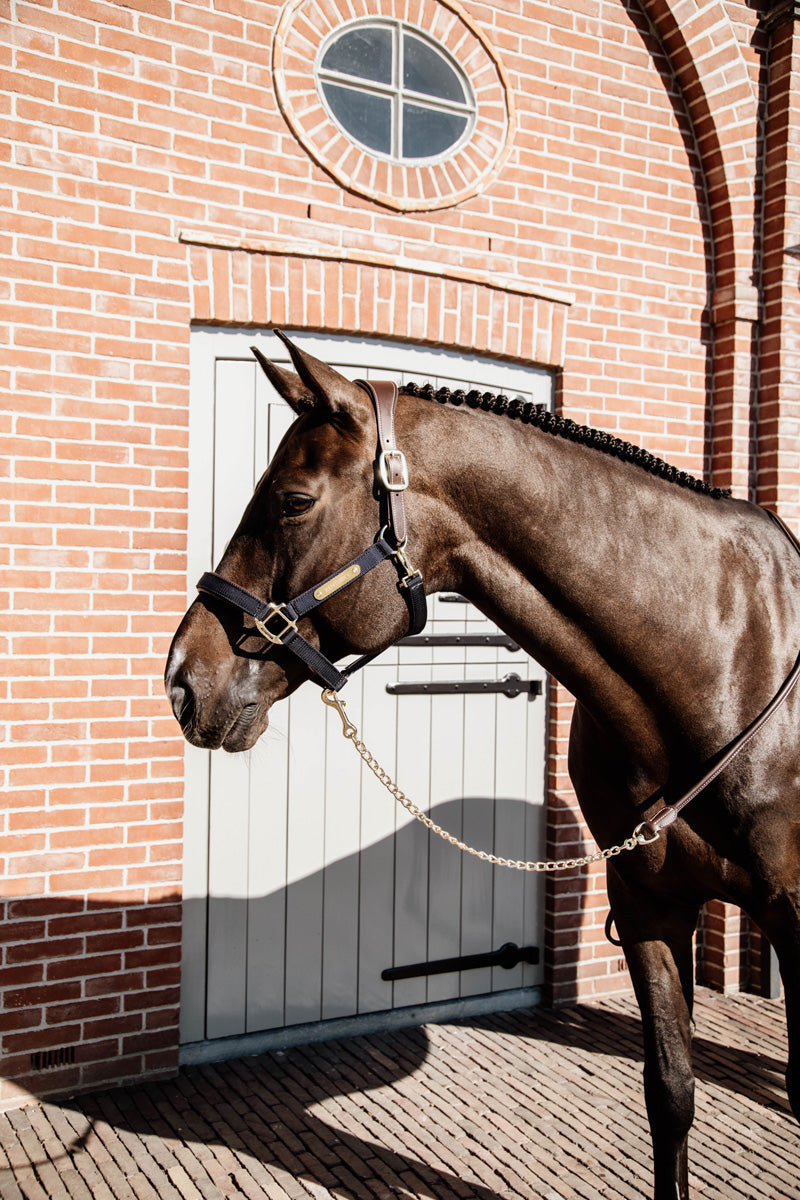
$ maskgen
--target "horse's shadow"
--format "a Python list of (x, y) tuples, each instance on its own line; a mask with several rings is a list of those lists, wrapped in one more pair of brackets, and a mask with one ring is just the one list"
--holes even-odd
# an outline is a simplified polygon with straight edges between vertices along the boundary
[[(413, 1195), (428, 1200), (446, 1200), (450, 1197), (501, 1200), (508, 1190), (496, 1191), (470, 1169), (470, 1140), (451, 1111), (431, 1109), (430, 1121), (440, 1123), (444, 1135), (432, 1146), (414, 1135), (414, 1088), (426, 1086), (431, 1035), (422, 1027), (295, 1047), (220, 1064), (185, 1068), (176, 1080), (96, 1092), (64, 1102), (60, 1110), (68, 1123), (59, 1139), (71, 1162), (98, 1152), (138, 1173), (143, 1141), (158, 1178), (150, 1181), (159, 1197), (174, 1196), (170, 1179), (188, 1167), (196, 1173), (201, 1159), (209, 1186), (226, 1195), (240, 1173), (244, 1194), (253, 1177), (266, 1194), (294, 1178), (334, 1195), (356, 1196), (379, 1196)], [(590, 1089), (592, 1073), (607, 1075), (613, 1059), (642, 1062), (640, 1021), (633, 1007), (608, 1005), (551, 1010), (539, 1007), (483, 1016), (465, 1016), (454, 1022), (469, 1030), (510, 1033), (524, 1075), (527, 1055), (532, 1079), (538, 1074), (536, 1045), (579, 1051), (589, 1066), (585, 1087)], [(694, 1040), (694, 1067), (698, 1079), (768, 1108), (789, 1112), (783, 1081), (784, 1063), (746, 1048), (720, 1046), (702, 1032)], [(129, 924), (145, 918), (122, 907), (114, 917)], [(571, 1120), (563, 1098), (554, 1105), (553, 1117)], [(519, 1142), (534, 1140), (537, 1134), (526, 1135), (524, 1112), (520, 1117)], [(35, 901), (25, 900), (29, 917), (36, 910)], [(359, 1100), (363, 1092), (371, 1093), (369, 1106)], [(574, 819), (565, 810), (561, 822)], [(643, 1093), (640, 1105), (644, 1127)]]
[[(413, 1105), (404, 1108), (403, 1083), (418, 1075), (425, 1088), (424, 1067), (429, 1054), (429, 1035), (424, 1027), (306, 1046), (220, 1064), (186, 1068), (176, 1080), (99, 1092), (70, 1101), (64, 1110), (76, 1134), (68, 1149), (73, 1158), (97, 1137), (112, 1158), (140, 1157), (142, 1139), (168, 1182), (181, 1167), (181, 1147), (190, 1143), (195, 1160), (202, 1157), (212, 1183), (236, 1183), (238, 1174), (263, 1182), (266, 1192), (280, 1180), (300, 1179), (333, 1195), (414, 1196), (437, 1200), (458, 1196), (478, 1200), (501, 1200), (501, 1193), (472, 1178), (460, 1178), (454, 1156), (469, 1154), (466, 1138), (459, 1152), (457, 1140), (449, 1136), (452, 1166), (425, 1161), (421, 1146), (415, 1149)], [(521, 1058), (532, 1043), (585, 1051), (605, 1073), (605, 1060), (612, 1057), (642, 1061), (640, 1027), (637, 1016), (604, 1008), (581, 1006), (553, 1012), (539, 1008), (458, 1020), (459, 1026), (516, 1035)], [(784, 1063), (747, 1049), (724, 1047), (701, 1035), (695, 1039), (695, 1069), (699, 1078), (764, 1106), (789, 1111), (782, 1082)], [(362, 1091), (371, 1094), (368, 1107), (359, 1102)], [(158, 1177), (150, 1177), (159, 1196)], [(443, 1113), (430, 1119), (445, 1121)]]
[[(523, 1041), (545, 1041), (551, 1045), (584, 1050), (598, 1057), (623, 1057), (643, 1064), (641, 1023), (638, 1015), (579, 1005), (572, 1008), (553, 1011), (537, 1009), (526, 1015), (516, 1031)], [(692, 1066), (697, 1080), (743, 1097), (764, 1107), (779, 1109), (792, 1116), (784, 1081), (786, 1061), (740, 1047), (724, 1045), (695, 1032), (692, 1041)], [(470, 1022), (476, 1028), (484, 1027), (482, 1018)]]
[[(94, 1094), (75, 1100), (70, 1119), (77, 1133), (70, 1152), (82, 1149), (93, 1134), (108, 1143), (110, 1128), (132, 1154), (136, 1147), (129, 1135), (222, 1146), (257, 1183), (263, 1171), (274, 1181), (301, 1179), (335, 1195), (369, 1195), (411, 1195), (437, 1200), (456, 1196), (481, 1200), (502, 1200), (498, 1192), (478, 1182), (467, 1183), (453, 1171), (426, 1163), (421, 1155), (397, 1148), (397, 1136), (364, 1107), (336, 1102), (355, 1093), (391, 1087), (419, 1071), (428, 1056), (428, 1037), (423, 1027), (398, 1032), (301, 1047), (219, 1064), (185, 1068), (177, 1080)], [(409, 1142), (413, 1141), (413, 1118), (408, 1118)], [(219, 1169), (233, 1177), (232, 1162)], [(162, 1152), (162, 1169), (169, 1175), (169, 1164)], [(331, 1112), (332, 1125), (318, 1113)]]

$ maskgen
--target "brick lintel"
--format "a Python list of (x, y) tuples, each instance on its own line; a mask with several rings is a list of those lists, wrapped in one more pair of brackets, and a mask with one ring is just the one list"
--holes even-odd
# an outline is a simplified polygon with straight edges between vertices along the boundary
[(178, 240), (185, 244), (291, 258), (315, 259), (402, 270), (407, 272), (480, 285), (504, 292), (537, 298), (568, 307), (575, 303), (575, 294), (547, 289), (518, 278), (454, 267), (447, 263), (428, 262), (385, 254), (342, 247), (328, 247), (309, 242), (264, 239), (246, 234), (229, 234), (206, 230), (187, 229), (179, 231)]

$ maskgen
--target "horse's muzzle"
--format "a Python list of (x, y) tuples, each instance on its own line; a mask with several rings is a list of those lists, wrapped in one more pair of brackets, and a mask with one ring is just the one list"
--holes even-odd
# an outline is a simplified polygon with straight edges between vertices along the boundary
[(250, 749), (267, 726), (266, 706), (251, 694), (252, 689), (247, 689), (246, 694), (239, 694), (236, 684), (231, 684), (224, 695), (215, 694), (202, 679), (194, 678), (191, 670), (179, 655), (171, 655), (165, 674), (165, 689), (175, 716), (187, 741), (200, 749), (224, 749), (233, 753)]

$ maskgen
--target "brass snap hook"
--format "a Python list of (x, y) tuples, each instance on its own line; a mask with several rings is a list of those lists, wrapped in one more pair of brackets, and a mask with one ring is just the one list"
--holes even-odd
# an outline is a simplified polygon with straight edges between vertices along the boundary
[(321, 694), (321, 698), (326, 705), (335, 709), (338, 713), (342, 721), (343, 729), (343, 737), (350, 739), (354, 739), (358, 733), (357, 728), (349, 719), (344, 711), (344, 706), (345, 702), (341, 700), (336, 692), (332, 689), (324, 689)]
[(647, 836), (646, 830), (648, 830), (649, 822), (641, 822), (634, 830), (632, 836), (639, 845), (646, 845), (657, 841), (660, 835), (660, 831), (649, 829), (650, 836)]

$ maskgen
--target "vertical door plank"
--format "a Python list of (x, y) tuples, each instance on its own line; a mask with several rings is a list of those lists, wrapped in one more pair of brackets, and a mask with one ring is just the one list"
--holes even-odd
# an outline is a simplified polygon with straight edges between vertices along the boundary
[[(429, 850), (430, 835), (425, 827), (398, 807), (395, 817), (396, 869), (394, 908), (395, 913), (393, 965), (402, 966), (427, 961), (428, 948)], [(397, 783), (416, 805), (427, 812), (430, 805), (431, 697), (409, 695), (397, 697)], [(431, 676), (432, 651), (400, 648), (397, 676), (398, 682), (414, 682)], [(425, 1003), (427, 992), (425, 977), (396, 981), (393, 991), (393, 1005), (402, 1006)], [(414, 661), (406, 665), (409, 655)]]
[[(206, 1011), (209, 817), (210, 781), (210, 754), (185, 744), (184, 876), (183, 880), (180, 1042), (200, 1041), (206, 1037)], [(214, 444), (214, 404), (215, 376), (213, 347), (207, 339), (193, 338), (191, 347), (192, 419), (190, 423), (189, 464), (188, 563), (189, 602), (195, 598), (194, 581), (212, 566), (210, 541), (213, 518)]]
[(205, 1040), (206, 1035), (206, 1007), (208, 892), (209, 805), (210, 783), (209, 778), (210, 752), (200, 750), (187, 744), (185, 750), (184, 864), (182, 918), (182, 963), (180, 1019), (180, 1038), (182, 1043)]
[[(494, 696), (468, 695), (465, 700), (463, 745), (465, 790), (463, 820), (463, 840), (470, 846), (491, 852), (493, 848), (495, 765), (494, 729), (498, 702)], [(493, 950), (493, 911), (492, 866), (465, 854), (462, 870), (462, 914), (461, 955), (468, 955)], [(461, 976), (460, 992), (462, 996), (488, 993), (491, 989), (491, 967), (464, 971)], [(467, 663), (464, 673), (466, 679), (484, 679), (493, 677), (496, 671), (495, 654), (488, 654), (488, 661)], [(470, 659), (487, 656), (472, 653)]]
[[(284, 435), (294, 421), (295, 417), (293, 412), (285, 402), (277, 398), (269, 404), (268, 413), (269, 426), (268, 430), (269, 446), (268, 462), (273, 457)], [(264, 384), (272, 390), (264, 376)]]
[[(250, 756), (248, 858), (247, 987), (246, 1032), (279, 1027), (284, 1025), (286, 899), (289, 748), (288, 737), (289, 709), (279, 704), (271, 710), (268, 730)], [(294, 414), (277, 395), (261, 371), (257, 370), (255, 376), (254, 446), (253, 485), (260, 479)]]
[(289, 747), (287, 733), (288, 713), (275, 710), (271, 715), (269, 728), (250, 756), (248, 854), (247, 986), (246, 1032), (284, 1026), (286, 896)]
[[(342, 736), (342, 725), (338, 713), (328, 708), (326, 712), (325, 815), (323, 946), (322, 1019), (329, 1019), (351, 1015), (357, 1011), (359, 908), (361, 789), (361, 762), (351, 742)], [(355, 678), (344, 690), (342, 696), (348, 713), (355, 721), (360, 707), (361, 681)]]
[(325, 809), (324, 778), (326, 725), (324, 708), (316, 684), (303, 684), (293, 696), (288, 730), (289, 750), (286, 925), (286, 1024), (293, 1024), (319, 1020), (321, 1015), (322, 945)]
[[(462, 836), (464, 697), (435, 697), (431, 701), (430, 801), (432, 818), (456, 837)], [(459, 956), (461, 941), (461, 875), (463, 855), (437, 836), (431, 835), (429, 842), (429, 907), (427, 960)], [(470, 605), (434, 597), (431, 607), (433, 634), (466, 633)], [(464, 676), (466, 653), (462, 648), (436, 647), (432, 653), (431, 679), (458, 679)], [(426, 997), (429, 1002), (459, 996), (459, 974), (449, 973), (427, 979)]]
[[(358, 1012), (373, 1012), (391, 1008), (392, 984), (381, 979), (382, 970), (391, 965), (394, 939), (394, 851), (395, 801), (367, 768), (363, 766), (361, 776), (361, 869), (359, 907), (359, 967)], [(362, 695), (360, 723), (363, 740), (386, 771), (396, 778), (396, 699), (386, 692), (386, 684), (397, 677), (397, 651), (393, 648), (362, 672)]]
[(253, 491), (256, 450), (254, 443), (255, 417), (255, 376), (254, 363), (218, 359), (216, 367), (214, 509), (212, 539), (212, 562), (218, 561), (237, 526)]
[[(432, 815), (436, 823), (458, 838), (463, 836), (463, 769), (464, 695), (436, 695), (431, 706), (431, 781)], [(463, 856), (460, 851), (438, 837), (433, 837), (430, 844), (429, 919), (428, 960), (458, 956), (461, 939), (460, 917)], [(452, 972), (430, 977), (428, 981), (428, 1002), (459, 996), (459, 974)], [(439, 660), (433, 667), (433, 679), (445, 680), (463, 674), (463, 651), (459, 667), (454, 668), (452, 661), (441, 663), (442, 650), (434, 653)]]
[[(249, 767), (247, 755), (212, 754), (210, 776), (208, 954), (207, 1012), (207, 1037), (212, 1038), (238, 1033), (244, 1027), (246, 1008), (249, 788)], [(214, 501), (212, 537), (212, 561), (216, 563), (235, 528), (252, 491), (254, 467), (254, 372), (250, 363), (217, 361), (214, 428), (215, 440)]]
[(213, 344), (204, 338), (192, 339), (191, 351), (192, 409), (189, 432), (189, 465), (188, 564), (188, 584), (189, 598), (194, 599), (196, 581), (202, 573), (212, 567), (211, 535), (213, 526), (215, 463), (215, 414), (216, 370)]
[[(542, 701), (521, 695), (513, 699), (499, 699), (495, 734), (496, 756), (496, 793), (497, 797), (495, 834), (496, 854), (517, 859), (525, 846), (527, 799), (525, 793), (528, 739), (528, 722), (531, 710)], [(505, 868), (495, 870), (495, 940), (500, 944), (508, 940), (523, 945), (525, 929), (524, 915), (525, 873)], [(493, 987), (497, 989), (518, 987), (523, 985), (523, 968), (519, 966), (510, 970), (499, 968), (493, 970)], [(521, 655), (517, 655), (512, 669), (523, 677), (528, 678), (529, 661)]]
[(246, 998), (247, 906), (248, 892), (247, 868), (248, 794), (248, 763), (245, 755), (223, 755), (211, 755), (211, 791), (212, 801), (209, 826), (209, 900), (208, 925), (207, 1038), (228, 1036), (240, 1032), (245, 1026)]
[[(546, 673), (532, 660), (528, 658), (528, 668), (531, 678), (539, 679), (542, 684), (542, 695), (528, 706), (528, 746), (525, 791), (526, 798), (525, 855), (526, 861), (544, 858), (546, 847), (546, 730), (548, 695)], [(539, 965), (528, 965), (523, 968), (523, 982), (525, 986), (533, 986), (544, 982), (544, 946), (543, 941), (545, 914), (545, 876), (534, 873), (526, 873), (524, 883), (524, 945), (540, 945), (541, 952)]]

